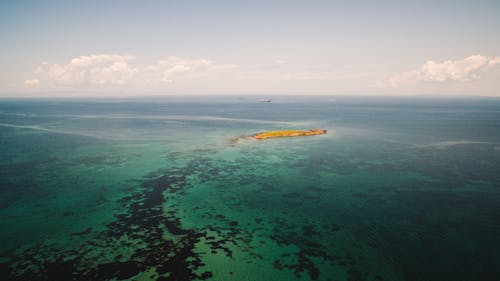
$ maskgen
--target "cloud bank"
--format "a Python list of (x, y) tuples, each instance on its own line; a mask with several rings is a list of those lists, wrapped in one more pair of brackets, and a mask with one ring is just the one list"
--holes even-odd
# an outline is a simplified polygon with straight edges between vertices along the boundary
[(132, 65), (136, 57), (132, 55), (110, 54), (93, 54), (95, 55), (80, 56), (72, 59), (66, 63), (53, 63), (43, 62), (35, 71), (36, 78), (25, 80), (24, 84), (28, 86), (35, 86), (43, 82), (56, 86), (102, 86), (106, 85), (117, 86), (125, 85), (137, 82), (137, 84), (150, 83), (148, 84), (163, 83), (171, 83), (175, 80), (187, 77), (192, 74), (205, 71), (218, 71), (236, 68), (239, 66), (234, 64), (226, 65), (216, 65), (212, 61), (207, 59), (187, 58), (172, 56), (157, 61), (153, 64), (141, 68)]
[[(33, 75), (22, 82), (25, 90), (103, 90), (136, 91), (141, 90), (154, 91), (189, 92), (218, 91), (252, 93), (262, 91), (291, 92), (296, 93), (314, 91), (329, 93), (349, 91), (380, 93), (381, 89), (389, 93), (414, 92), (434, 92), (457, 91), (470, 93), (487, 92), (496, 95), (497, 91), (495, 76), (499, 73), (500, 57), (489, 57), (481, 55), (473, 55), (460, 60), (434, 61), (430, 60), (415, 69), (393, 75), (375, 84), (373, 82), (381, 79), (384, 71), (381, 66), (340, 66), (330, 63), (306, 64), (281, 60), (274, 60), (265, 65), (249, 64), (243, 67), (237, 64), (220, 64), (206, 58), (198, 58), (174, 56), (168, 56), (148, 62), (141, 61), (133, 55), (123, 54), (94, 54), (75, 57), (65, 62), (44, 62), (38, 66)], [(483, 78), (478, 91), (477, 83), (462, 83), (476, 80)]]
[(473, 55), (461, 60), (449, 60), (442, 62), (437, 62), (430, 60), (423, 64), (420, 68), (413, 70), (393, 75), (386, 81), (378, 83), (377, 86), (384, 87), (398, 87), (416, 85), (420, 83), (431, 82), (439, 83), (452, 81), (461, 82), (466, 82), (480, 79), (481, 75), (494, 69), (496, 65), (500, 64), (500, 57), (493, 58), (480, 55)]
[(67, 64), (52, 64), (44, 63), (38, 68), (37, 73), (45, 73), (50, 81), (59, 85), (122, 85), (131, 80), (138, 71), (137, 68), (130, 66), (129, 62), (136, 58), (131, 55), (105, 54), (97, 55), (81, 56), (71, 59)]

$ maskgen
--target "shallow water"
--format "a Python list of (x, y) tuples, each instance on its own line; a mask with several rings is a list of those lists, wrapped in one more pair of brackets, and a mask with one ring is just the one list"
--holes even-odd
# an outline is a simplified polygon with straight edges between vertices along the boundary
[[(497, 280), (500, 273), (500, 104), (498, 99), (337, 98), (275, 97), (272, 103), (258, 103), (252, 98), (213, 97), (198, 99), (0, 100), (0, 215), (1, 221), (0, 280), (361, 280)], [(239, 137), (267, 130), (327, 128), (328, 135), (255, 141)]]

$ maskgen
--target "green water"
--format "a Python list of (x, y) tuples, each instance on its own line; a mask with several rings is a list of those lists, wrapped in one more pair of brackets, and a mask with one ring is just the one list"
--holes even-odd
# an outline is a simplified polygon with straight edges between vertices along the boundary
[[(258, 103), (252, 98), (227, 98), (197, 100), (174, 99), (142, 100), (5, 100), (0, 102), (0, 213), (1, 221), (0, 280), (382, 280), (497, 280), (500, 271), (500, 99), (439, 100), (435, 99), (277, 98), (271, 103)], [(256, 141), (238, 137), (268, 130), (326, 128), (328, 135)]]

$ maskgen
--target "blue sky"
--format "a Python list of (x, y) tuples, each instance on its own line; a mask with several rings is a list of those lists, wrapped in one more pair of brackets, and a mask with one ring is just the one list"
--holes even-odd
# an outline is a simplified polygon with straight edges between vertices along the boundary
[(314, 94), (337, 95), (500, 95), (499, 87), (495, 83), (500, 77), (500, 1), (188, 1), (21, 1), (0, 2), (0, 96), (74, 95), (209, 94)]

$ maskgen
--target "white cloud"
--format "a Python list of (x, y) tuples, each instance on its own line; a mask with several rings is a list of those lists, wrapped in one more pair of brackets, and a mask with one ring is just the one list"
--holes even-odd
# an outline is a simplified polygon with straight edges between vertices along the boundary
[(147, 71), (154, 75), (159, 75), (159, 77), (162, 82), (171, 83), (174, 77), (177, 77), (198, 71), (205, 70), (214, 63), (211, 60), (203, 59), (181, 58), (176, 56), (170, 56), (164, 60), (159, 60), (156, 64), (146, 67), (146, 71)]
[(40, 65), (36, 71), (37, 74), (47, 74), (48, 78), (56, 84), (65, 85), (83, 85), (87, 84), (94, 85), (122, 85), (131, 80), (138, 71), (137, 69), (130, 66), (128, 63), (136, 57), (129, 55), (107, 54), (96, 55), (82, 56), (74, 58), (66, 64), (56, 64), (50, 65), (44, 62)]
[(481, 74), (492, 70), (496, 65), (500, 64), (500, 57), (493, 58), (480, 55), (473, 55), (464, 59), (455, 61), (449, 60), (442, 62), (428, 61), (419, 68), (414, 70), (409, 71), (393, 75), (386, 81), (377, 83), (376, 86), (383, 87), (396, 87), (414, 85), (425, 82), (443, 82), (452, 81), (465, 82), (479, 79), (481, 78)]
[(76, 57), (70, 60), (66, 63), (56, 63), (42, 62), (34, 71), (34, 78), (25, 81), (26, 85), (42, 84), (46, 87), (53, 87), (64, 86), (75, 87), (83, 85), (97, 87), (109, 85), (124, 85), (136, 87), (163, 87), (165, 83), (171, 83), (174, 81), (184, 79), (193, 79), (221, 76), (222, 71), (226, 73), (241, 67), (236, 64), (216, 64), (209, 59), (172, 56), (156, 61), (156, 63), (143, 67), (138, 67), (135, 56), (130, 55), (110, 54), (95, 54)]
[(24, 85), (31, 86), (37, 86), (40, 82), (40, 80), (35, 78), (36, 79), (29, 79), (24, 81)]

